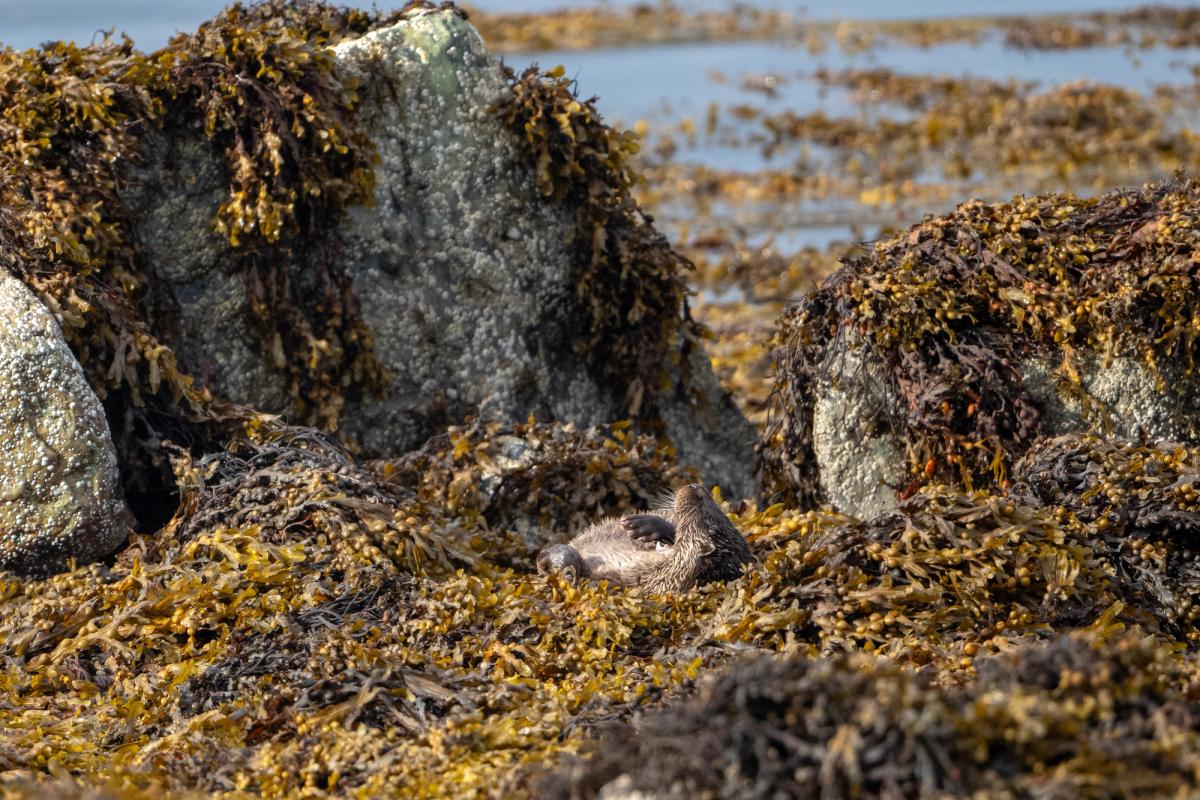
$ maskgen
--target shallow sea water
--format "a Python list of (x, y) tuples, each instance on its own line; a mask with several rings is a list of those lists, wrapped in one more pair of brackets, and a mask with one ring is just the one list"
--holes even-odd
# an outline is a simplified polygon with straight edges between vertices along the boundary
[[(126, 32), (140, 47), (151, 49), (162, 45), (174, 32), (193, 29), (228, 3), (221, 0), (29, 0), (0, 0), (0, 43), (25, 48), (53, 39), (90, 40), (97, 32), (112, 28)], [(816, 20), (925, 18), (963, 16), (1042, 14), (1124, 9), (1143, 4), (1126, 0), (1055, 0), (1052, 4), (1035, 0), (926, 0), (920, 3), (899, 3), (894, 0), (824, 0), (802, 3), (762, 0), (744, 5), (785, 10)], [(636, 4), (636, 0), (626, 2), (543, 0), (478, 0), (465, 5), (496, 12), (545, 11), (568, 6), (627, 6)], [(681, 8), (722, 8), (728, 4), (720, 0), (676, 0)], [(1183, 0), (1155, 0), (1157, 5), (1188, 6)], [(381, 10), (395, 9), (403, 2), (375, 2)], [(351, 5), (370, 7), (371, 3), (347, 2)]]

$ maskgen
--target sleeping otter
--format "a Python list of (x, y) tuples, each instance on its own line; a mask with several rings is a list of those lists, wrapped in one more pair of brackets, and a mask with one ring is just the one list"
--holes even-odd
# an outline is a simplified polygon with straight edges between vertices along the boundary
[(714, 581), (734, 579), (740, 576), (743, 564), (753, 560), (746, 542), (702, 485), (692, 484), (677, 490), (671, 508), (600, 521), (586, 529), (569, 543), (548, 546), (539, 553), (536, 564), (541, 572), (561, 572), (574, 580), (605, 579), (618, 584), (639, 586), (653, 593), (682, 591)]

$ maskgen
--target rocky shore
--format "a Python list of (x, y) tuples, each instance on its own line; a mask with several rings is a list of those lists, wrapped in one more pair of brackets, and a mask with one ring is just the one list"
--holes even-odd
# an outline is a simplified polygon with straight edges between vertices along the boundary
[[(0, 426), (0, 791), (11, 797), (447, 797), (1076, 796), (1191, 795), (1199, 776), (1200, 446), (1193, 386), (1200, 327), (1196, 262), (1200, 186), (1186, 178), (1087, 198), (1055, 193), (961, 206), (847, 254), (838, 270), (782, 313), (771, 348), (772, 372), (745, 370), (766, 421), (749, 423), (713, 370), (709, 334), (690, 314), (690, 266), (637, 201), (634, 137), (608, 127), (561, 70), (513, 72), (494, 59), (462, 10), (419, 3), (387, 15), (277, 0), (229, 10), (155, 54), (113, 41), (0, 54)], [(537, 574), (536, 553), (601, 518), (652, 508), (672, 489), (700, 481), (710, 488), (755, 555), (738, 579), (667, 596)]]

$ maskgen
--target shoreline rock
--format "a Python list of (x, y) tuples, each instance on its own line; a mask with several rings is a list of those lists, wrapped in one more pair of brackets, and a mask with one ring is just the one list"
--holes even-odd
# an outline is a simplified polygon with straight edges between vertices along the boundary
[[(583, 319), (574, 284), (574, 217), (569, 205), (541, 197), (533, 169), (493, 108), (508, 89), (500, 65), (489, 57), (474, 29), (453, 12), (423, 12), (334, 47), (337, 76), (359, 85), (358, 124), (378, 151), (373, 207), (351, 207), (335, 236), (363, 318), (374, 337), (375, 354), (391, 380), (384, 398), (349, 399), (337, 433), (367, 456), (393, 456), (412, 449), (466, 416), (518, 423), (531, 415), (586, 427), (620, 420), (627, 388), (599, 378), (575, 346)], [(226, 188), (221, 163), (197, 130), (151, 137), (133, 194), (134, 222), (151, 264), (178, 305), (176, 348), (182, 365), (228, 399), (273, 412), (289, 410), (288, 379), (281, 366), (286, 355), (262, 340), (249, 304), (249, 288), (232, 267), (234, 252), (210, 222)], [(669, 380), (646, 398), (681, 458), (732, 494), (750, 497), (755, 491), (751, 451), (756, 434), (715, 378), (701, 346), (676, 336), (659, 355)], [(320, 286), (303, 288), (321, 303)], [(637, 376), (653, 386), (655, 376)]]
[(0, 428), (4, 431), (0, 454), (0, 568), (22, 573), (44, 574), (64, 569), (71, 558), (83, 564), (110, 555), (127, 539), (129, 518), (121, 491), (116, 454), (100, 400), (94, 394), (52, 315), (22, 282), (0, 269)]
[(864, 252), (850, 254), (838, 272), (781, 317), (772, 420), (758, 447), (769, 492), (811, 507), (826, 501), (845, 513), (865, 519), (887, 511), (924, 484), (941, 482), (962, 488), (1004, 490), (1013, 464), (1035, 441), (1072, 432), (1193, 443), (1200, 439), (1200, 404), (1189, 390), (1199, 352), (1195, 309), (1200, 301), (1200, 287), (1191, 277), (1189, 225), (1164, 226), (1161, 220), (1200, 213), (1200, 183), (1176, 181), (1089, 199), (1058, 195), (1018, 198), (1007, 204), (966, 203), (947, 216), (932, 218)]

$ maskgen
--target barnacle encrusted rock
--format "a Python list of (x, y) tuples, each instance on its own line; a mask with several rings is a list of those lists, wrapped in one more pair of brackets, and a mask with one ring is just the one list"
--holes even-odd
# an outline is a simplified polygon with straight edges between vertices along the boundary
[[(488, 56), (476, 31), (454, 12), (415, 11), (399, 23), (335, 46), (337, 78), (358, 88), (357, 124), (376, 149), (374, 205), (351, 208), (337, 234), (362, 317), (374, 338), (374, 354), (391, 379), (384, 398), (347, 398), (339, 433), (370, 455), (396, 455), (468, 416), (517, 422), (532, 415), (590, 426), (626, 417), (627, 386), (604, 380), (577, 350), (576, 334), (585, 316), (577, 299), (576, 220), (568, 205), (542, 197), (531, 161), (494, 109), (509, 90), (501, 66)], [(138, 231), (157, 273), (170, 286), (179, 307), (177, 352), (188, 367), (229, 399), (271, 410), (289, 410), (288, 382), (280, 365), (297, 354), (281, 352), (278, 342), (265, 341), (249, 308), (249, 288), (229, 264), (234, 254), (223, 237), (212, 231), (211, 219), (227, 188), (218, 154), (186, 131), (151, 144), (136, 201)], [(644, 375), (660, 426), (677, 448), (681, 462), (693, 464), (732, 493), (747, 495), (753, 487), (749, 449), (755, 435), (713, 376), (703, 350), (675, 334), (657, 355), (667, 381)], [(321, 287), (312, 287), (312, 303), (322, 303)]]
[(1193, 277), (1200, 188), (1195, 181), (1176, 181), (1089, 199), (1060, 195), (1018, 198), (1006, 204), (969, 203), (864, 252), (849, 254), (843, 268), (781, 318), (772, 421), (759, 447), (770, 489), (809, 505), (826, 499), (843, 512), (866, 518), (889, 508), (924, 483), (940, 481), (967, 487), (1003, 488), (1014, 463), (1038, 438), (1080, 432), (1192, 443), (1200, 436), (1200, 406), (1191, 387), (1200, 350), (1200, 286)]
[(0, 269), (0, 568), (25, 573), (41, 573), (60, 570), (72, 557), (81, 563), (101, 558), (115, 550), (127, 537), (127, 514), (120, 488), (116, 455), (101, 404), (65, 342), (53, 316), (20, 281)]

